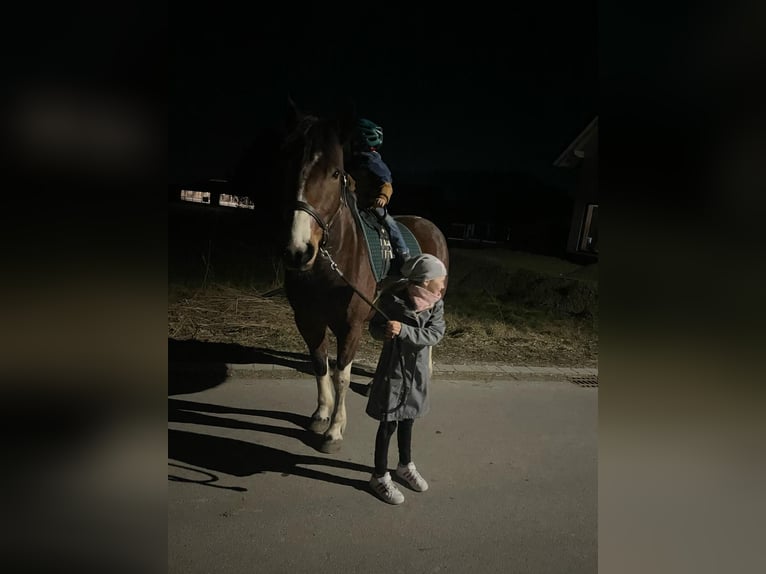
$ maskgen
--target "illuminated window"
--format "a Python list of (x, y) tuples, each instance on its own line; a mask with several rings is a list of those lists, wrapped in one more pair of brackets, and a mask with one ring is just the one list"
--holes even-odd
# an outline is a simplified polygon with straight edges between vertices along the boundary
[(190, 190), (182, 189), (181, 192), (181, 200), (193, 202), (203, 203), (210, 204), (210, 193), (206, 192)]
[(220, 197), (219, 203), (221, 206), (225, 206), (237, 208), (254, 209), (254, 205), (251, 199), (247, 197), (227, 194), (221, 194)]

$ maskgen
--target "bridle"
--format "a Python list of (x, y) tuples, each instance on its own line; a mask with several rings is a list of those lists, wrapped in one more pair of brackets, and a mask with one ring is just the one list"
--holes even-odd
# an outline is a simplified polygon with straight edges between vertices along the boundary
[(317, 210), (307, 202), (301, 201), (296, 201), (296, 209), (307, 213), (314, 219), (323, 231), (323, 235), (320, 244), (320, 248), (324, 248), (329, 238), (330, 229), (336, 218), (347, 203), (346, 196), (348, 192), (348, 174), (344, 171), (340, 173), (340, 199), (338, 207), (334, 214), (330, 218), (326, 224)]

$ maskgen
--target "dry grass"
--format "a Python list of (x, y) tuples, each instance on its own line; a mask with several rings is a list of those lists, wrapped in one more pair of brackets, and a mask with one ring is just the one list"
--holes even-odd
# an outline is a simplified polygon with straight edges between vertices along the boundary
[(532, 329), (526, 326), (515, 326), (499, 320), (479, 320), (456, 313), (446, 312), (447, 333), (437, 351), (444, 363), (461, 364), (479, 361), (532, 366), (563, 366), (596, 367), (598, 358), (598, 336), (590, 329), (580, 327), (572, 321), (549, 321), (541, 329)]
[(265, 297), (252, 291), (217, 284), (197, 289), (175, 286), (171, 287), (168, 312), (168, 337), (179, 340), (194, 340), (214, 342), (234, 343), (246, 346), (270, 348), (294, 352), (305, 352), (305, 346), (294, 324), (292, 311), (284, 297)]
[[(539, 321), (533, 328), (523, 321), (514, 326), (512, 317), (503, 317), (503, 308), (498, 304), (497, 319), (480, 319), (449, 310), (449, 296), (446, 303), (447, 334), (434, 351), (435, 360), (444, 364), (466, 364), (477, 362), (538, 366), (597, 366), (598, 339), (595, 331), (574, 320), (550, 319)], [(168, 337), (179, 340), (190, 339), (272, 349), (277, 351), (305, 353), (306, 348), (294, 324), (292, 310), (282, 294), (266, 297), (251, 290), (214, 284), (198, 289), (171, 285), (169, 294)], [(357, 363), (375, 366), (381, 345), (365, 332), (357, 356)]]
[[(585, 266), (554, 257), (485, 246), (481, 248), (450, 246), (449, 286), (445, 302), (447, 335), (434, 351), (436, 362), (462, 364), (479, 361), (523, 365), (596, 366), (598, 354), (598, 267), (594, 264)], [(176, 339), (238, 344), (242, 346), (305, 354), (306, 350), (294, 324), (292, 310), (283, 296), (264, 297), (264, 293), (282, 284), (283, 272), (278, 249), (247, 212), (219, 211), (177, 204), (169, 212), (171, 231), (169, 235), (169, 337)], [(365, 333), (357, 357), (358, 361), (375, 364), (381, 345)]]

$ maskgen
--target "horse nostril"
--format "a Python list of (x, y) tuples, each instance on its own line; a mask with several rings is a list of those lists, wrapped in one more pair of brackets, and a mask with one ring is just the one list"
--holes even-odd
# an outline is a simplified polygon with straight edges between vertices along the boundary
[(313, 245), (307, 242), (304, 249), (297, 250), (286, 248), (283, 253), (283, 260), (288, 267), (297, 268), (304, 267), (314, 257), (315, 249)]
[(314, 247), (311, 243), (306, 243), (306, 249), (302, 253), (301, 262), (302, 266), (309, 262), (313, 258), (314, 254)]

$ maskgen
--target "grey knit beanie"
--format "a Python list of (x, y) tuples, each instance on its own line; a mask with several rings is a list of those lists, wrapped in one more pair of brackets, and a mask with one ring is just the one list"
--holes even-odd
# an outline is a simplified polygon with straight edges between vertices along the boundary
[(443, 262), (435, 256), (428, 254), (422, 254), (410, 259), (402, 265), (401, 272), (403, 276), (413, 282), (420, 283), (424, 281), (447, 275), (447, 271)]

